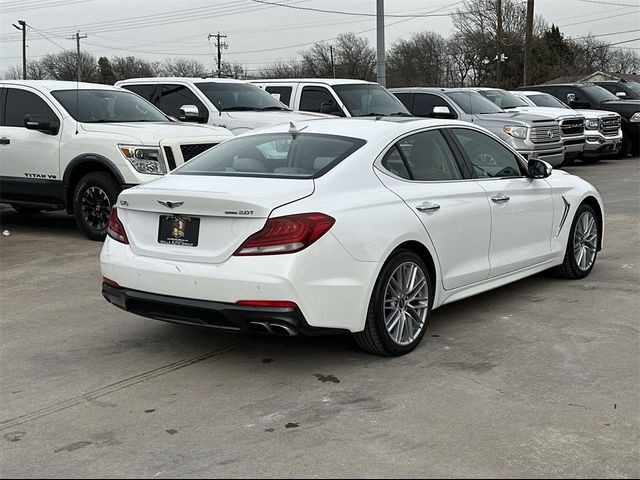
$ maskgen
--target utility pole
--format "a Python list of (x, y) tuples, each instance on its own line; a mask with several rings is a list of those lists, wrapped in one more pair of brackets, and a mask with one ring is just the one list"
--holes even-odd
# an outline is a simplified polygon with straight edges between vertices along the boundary
[(208, 40), (210, 41), (211, 38), (216, 38), (217, 60), (218, 78), (222, 77), (221, 76), (221, 57), (222, 53), (221, 52), (222, 48), (227, 49), (229, 45), (225, 42), (221, 42), (221, 39), (225, 38), (226, 39), (228, 35), (223, 35), (219, 32), (216, 34), (208, 34)]
[(497, 26), (496, 41), (497, 47), (496, 70), (496, 87), (500, 88), (501, 83), (502, 71), (502, 8), (502, 0), (496, 0), (497, 14)]
[(77, 48), (77, 81), (80, 82), (81, 80), (81, 61), (80, 40), (86, 38), (87, 38), (87, 34), (81, 36), (79, 31), (77, 31), (77, 33), (73, 36), (69, 38), (72, 40), (76, 40)]
[(333, 47), (334, 46), (330, 45), (330, 56), (332, 71), (334, 80), (336, 78), (335, 69), (334, 59), (333, 52)]
[(21, 20), (17, 20), (20, 27), (14, 24), (13, 25), (15, 28), (22, 31), (22, 46), (23, 68), (23, 80), (26, 80), (27, 76), (27, 72), (26, 49), (26, 30), (27, 26), (25, 21)]
[(377, 81), (381, 86), (386, 86), (385, 54), (385, 35), (384, 12), (384, 0), (376, 0), (377, 11), (376, 19), (377, 17), (377, 60), (376, 64), (377, 74)]
[(533, 73), (532, 65), (533, 61), (532, 56), (533, 31), (534, 21), (534, 0), (527, 0), (526, 34), (525, 37), (524, 66), (524, 86), (533, 85)]

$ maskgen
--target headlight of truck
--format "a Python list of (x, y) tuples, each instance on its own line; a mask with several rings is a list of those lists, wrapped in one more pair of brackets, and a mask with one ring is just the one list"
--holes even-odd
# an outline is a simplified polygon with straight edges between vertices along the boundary
[(640, 122), (640, 112), (637, 112), (633, 114), (630, 119), (630, 122)]
[(527, 136), (527, 127), (519, 126), (514, 126), (508, 125), (503, 127), (503, 132), (515, 138), (521, 139), (525, 139)]
[(587, 119), (585, 123), (585, 128), (590, 130), (594, 130), (599, 128), (599, 120), (597, 119)]
[(160, 149), (157, 147), (137, 146), (119, 145), (119, 149), (125, 158), (130, 161), (134, 168), (140, 173), (161, 175), (166, 173), (166, 169)]

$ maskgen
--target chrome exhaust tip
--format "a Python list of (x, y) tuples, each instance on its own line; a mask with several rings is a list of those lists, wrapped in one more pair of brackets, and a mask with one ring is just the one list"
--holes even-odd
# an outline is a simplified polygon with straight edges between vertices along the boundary
[(287, 325), (279, 324), (272, 323), (270, 326), (274, 333), (281, 335), (288, 336), (294, 336), (298, 335), (298, 334), (297, 330)]
[(251, 321), (250, 323), (249, 321), (249, 327), (254, 331), (258, 333), (264, 333), (273, 334), (274, 332), (271, 328), (269, 324), (266, 322), (255, 321)]

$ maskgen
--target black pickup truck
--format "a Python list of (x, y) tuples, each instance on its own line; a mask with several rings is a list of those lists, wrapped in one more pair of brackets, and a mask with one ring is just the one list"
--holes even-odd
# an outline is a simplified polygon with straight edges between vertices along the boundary
[(640, 84), (634, 81), (628, 81), (621, 80), (617, 81), (602, 81), (594, 82), (595, 84), (604, 88), (620, 99), (624, 100), (633, 99), (640, 99)]
[(619, 155), (624, 156), (630, 153), (634, 155), (640, 155), (640, 100), (621, 100), (615, 95), (601, 87), (592, 83), (573, 83), (571, 84), (549, 84), (521, 87), (516, 90), (531, 90), (549, 93), (573, 108), (580, 109), (594, 109), (615, 112), (619, 114), (622, 120), (623, 142)]

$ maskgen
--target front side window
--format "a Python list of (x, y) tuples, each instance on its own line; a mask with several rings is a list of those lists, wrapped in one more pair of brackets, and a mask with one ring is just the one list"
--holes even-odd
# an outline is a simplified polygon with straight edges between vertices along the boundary
[(211, 101), (215, 108), (221, 111), (258, 111), (281, 110), (289, 110), (285, 105), (270, 94), (264, 90), (253, 84), (245, 83), (199, 82), (194, 85)]
[(342, 136), (301, 133), (294, 135), (287, 133), (268, 133), (234, 138), (206, 151), (174, 171), (175, 174), (198, 175), (253, 176), (288, 178), (318, 178), (353, 153), (366, 143), (364, 140)]
[(181, 116), (180, 111), (181, 107), (185, 105), (195, 105), (198, 109), (199, 113), (201, 117), (208, 117), (208, 110), (205, 106), (189, 88), (183, 85), (164, 84), (161, 88), (159, 97), (156, 104), (160, 109), (168, 115), (178, 118)]
[(300, 110), (303, 111), (329, 113), (334, 115), (345, 116), (337, 102), (329, 91), (325, 87), (306, 86), (302, 89), (300, 104)]
[(57, 117), (47, 103), (36, 94), (20, 89), (8, 88), (6, 95), (5, 120), (4, 126), (25, 127), (25, 117), (29, 115), (43, 115), (57, 121)]
[(61, 90), (53, 91), (52, 94), (64, 108), (75, 120), (85, 123), (108, 123), (131, 122), (165, 122), (169, 121), (161, 111), (137, 95), (127, 91), (120, 90), (80, 89), (78, 90)]
[(453, 113), (455, 112), (447, 102), (447, 101), (436, 95), (421, 93), (417, 93), (415, 96), (413, 114), (420, 117), (431, 117), (433, 114), (433, 110), (435, 106), (446, 107)]
[(122, 87), (139, 95), (146, 100), (152, 102), (153, 100), (154, 93), (156, 89), (156, 85), (152, 84), (136, 84), (132, 85), (126, 85), (122, 86)]
[(488, 178), (517, 177), (527, 175), (523, 167), (518, 160), (515, 154), (496, 140), (483, 133), (469, 129), (456, 128), (451, 130), (471, 163), (478, 178)]
[(392, 94), (387, 90), (379, 85), (374, 83), (365, 83), (363, 84), (356, 84), (334, 85), (333, 88), (340, 99), (353, 117), (366, 116), (412, 116), (404, 105)]

